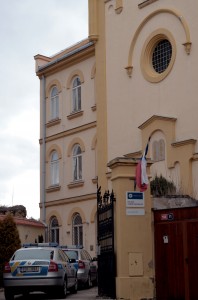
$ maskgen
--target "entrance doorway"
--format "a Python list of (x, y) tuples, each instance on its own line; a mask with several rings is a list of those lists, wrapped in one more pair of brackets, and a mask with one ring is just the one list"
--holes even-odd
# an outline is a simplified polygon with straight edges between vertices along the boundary
[(155, 244), (155, 256), (156, 290), (156, 300), (198, 300), (198, 207), (190, 207), (188, 208), (184, 208), (154, 211)]

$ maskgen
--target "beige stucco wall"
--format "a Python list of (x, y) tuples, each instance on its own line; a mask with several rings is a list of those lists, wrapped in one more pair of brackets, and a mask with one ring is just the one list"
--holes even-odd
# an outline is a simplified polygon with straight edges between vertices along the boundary
[[(107, 58), (106, 63), (108, 87), (107, 89), (108, 107), (108, 154), (109, 158), (115, 157), (121, 154), (142, 149), (140, 134), (138, 126), (154, 114), (169, 116), (177, 118), (176, 131), (177, 140), (182, 140), (190, 137), (197, 138), (198, 136), (195, 124), (197, 108), (198, 105), (196, 100), (197, 88), (195, 79), (196, 75), (197, 57), (194, 51), (198, 42), (196, 36), (197, 20), (194, 15), (198, 5), (195, 1), (192, 8), (184, 1), (176, 1), (173, 6), (172, 1), (166, 1), (166, 3), (159, 1), (140, 10), (135, 1), (124, 1), (124, 7), (122, 13), (117, 15), (113, 9), (108, 10), (110, 5), (115, 5), (115, 1), (110, 1), (106, 3), (106, 34)], [(177, 53), (175, 63), (171, 72), (162, 82), (154, 84), (146, 81), (143, 77), (140, 66), (141, 53), (144, 42), (151, 33), (158, 28), (164, 28), (170, 31), (173, 35), (176, 41)], [(131, 79), (128, 77), (125, 68), (127, 64), (129, 49), (136, 30), (140, 23), (152, 12), (163, 7), (174, 9), (181, 12), (188, 24), (192, 38), (192, 51), (188, 56), (182, 44), (185, 40), (185, 33), (180, 21), (175, 16), (168, 13), (163, 13), (155, 16), (144, 25), (136, 41), (133, 57), (133, 71)]]
[[(144, 150), (145, 145), (149, 136), (142, 140), (142, 133), (139, 126), (153, 115), (158, 115), (175, 118), (175, 139), (169, 142), (180, 141), (193, 138), (196, 142), (198, 138), (198, 133), (196, 128), (198, 105), (196, 98), (197, 92), (196, 76), (197, 70), (197, 57), (195, 49), (198, 44), (198, 39), (196, 33), (196, 29), (198, 25), (198, 21), (196, 17), (196, 11), (198, 8), (198, 3), (194, 2), (191, 6), (185, 1), (165, 1), (167, 2), (157, 1), (139, 10), (137, 1), (123, 1), (123, 8), (121, 13), (117, 14), (115, 10), (116, 1), (111, 1), (106, 1), (105, 8), (106, 36), (106, 73), (108, 85), (107, 84), (108, 140), (108, 160), (129, 153)], [(141, 55), (145, 42), (151, 34), (160, 28), (171, 33), (175, 41), (176, 47), (176, 58), (171, 71), (166, 78), (157, 83), (151, 83), (145, 79), (141, 70), (141, 63), (142, 59)], [(130, 48), (137, 30), (141, 23), (142, 27), (137, 36), (132, 57), (132, 63), (133, 67), (131, 77), (129, 77), (125, 68), (128, 64)], [(186, 53), (184, 45), (186, 38), (185, 28), (177, 15), (185, 19), (186, 25), (189, 31), (192, 44), (190, 54)], [(166, 165), (163, 172), (168, 174), (177, 172), (177, 170), (169, 169)], [(194, 177), (197, 173), (197, 165), (195, 161), (192, 162)], [(198, 151), (197, 141), (194, 146), (193, 153)], [(149, 18), (147, 17), (153, 13), (153, 17)], [(167, 10), (161, 13), (162, 8)], [(159, 13), (154, 14), (155, 11), (159, 11)], [(175, 164), (178, 162), (174, 160)], [(196, 193), (194, 190), (192, 194)]]
[(45, 233), (45, 228), (43, 227), (37, 227), (19, 224), (17, 224), (17, 229), (18, 229), (21, 242), (21, 244), (26, 243), (35, 243), (35, 241), (38, 242), (38, 237), (42, 235), (44, 239)]

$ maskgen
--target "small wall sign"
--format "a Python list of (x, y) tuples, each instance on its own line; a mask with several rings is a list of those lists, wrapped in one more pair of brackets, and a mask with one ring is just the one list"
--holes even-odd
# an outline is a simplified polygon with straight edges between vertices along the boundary
[(169, 221), (174, 220), (174, 214), (172, 213), (168, 213), (164, 214), (161, 214), (161, 220), (164, 221)]
[(126, 207), (144, 207), (144, 193), (142, 192), (137, 192), (127, 191), (126, 194)]
[(141, 209), (136, 208), (138, 209), (132, 208), (126, 208), (126, 215), (129, 216), (141, 216), (145, 215), (145, 209), (139, 208)]

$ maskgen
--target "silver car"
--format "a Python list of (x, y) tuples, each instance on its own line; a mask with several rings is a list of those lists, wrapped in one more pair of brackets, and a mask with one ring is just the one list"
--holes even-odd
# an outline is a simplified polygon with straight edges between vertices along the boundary
[(77, 271), (73, 265), (72, 261), (60, 248), (45, 246), (45, 247), (37, 245), (26, 248), (22, 248), (16, 251), (8, 263), (5, 264), (3, 277), (4, 283), (5, 300), (13, 300), (15, 294), (25, 294), (27, 300), (29, 292), (38, 291), (48, 293), (55, 292), (56, 297), (65, 298), (68, 290), (75, 293), (77, 292)]
[(77, 270), (78, 281), (79, 285), (83, 285), (88, 288), (96, 284), (97, 284), (97, 263), (96, 258), (92, 258), (88, 251), (79, 246), (61, 246), (61, 247), (68, 256), (70, 259), (74, 259), (77, 261), (73, 264)]

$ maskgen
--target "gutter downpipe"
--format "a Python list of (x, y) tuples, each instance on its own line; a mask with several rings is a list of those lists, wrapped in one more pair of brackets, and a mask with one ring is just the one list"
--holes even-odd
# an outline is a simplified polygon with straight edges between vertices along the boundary
[(46, 199), (45, 189), (46, 183), (46, 164), (45, 166), (46, 158), (46, 115), (46, 105), (45, 101), (46, 87), (46, 80), (44, 75), (42, 75), (42, 164), (41, 168), (42, 168), (41, 187), (41, 193), (42, 213), (42, 222), (44, 223), (45, 227), (45, 243), (47, 240), (48, 232), (48, 227), (46, 223), (46, 209), (45, 205)]

